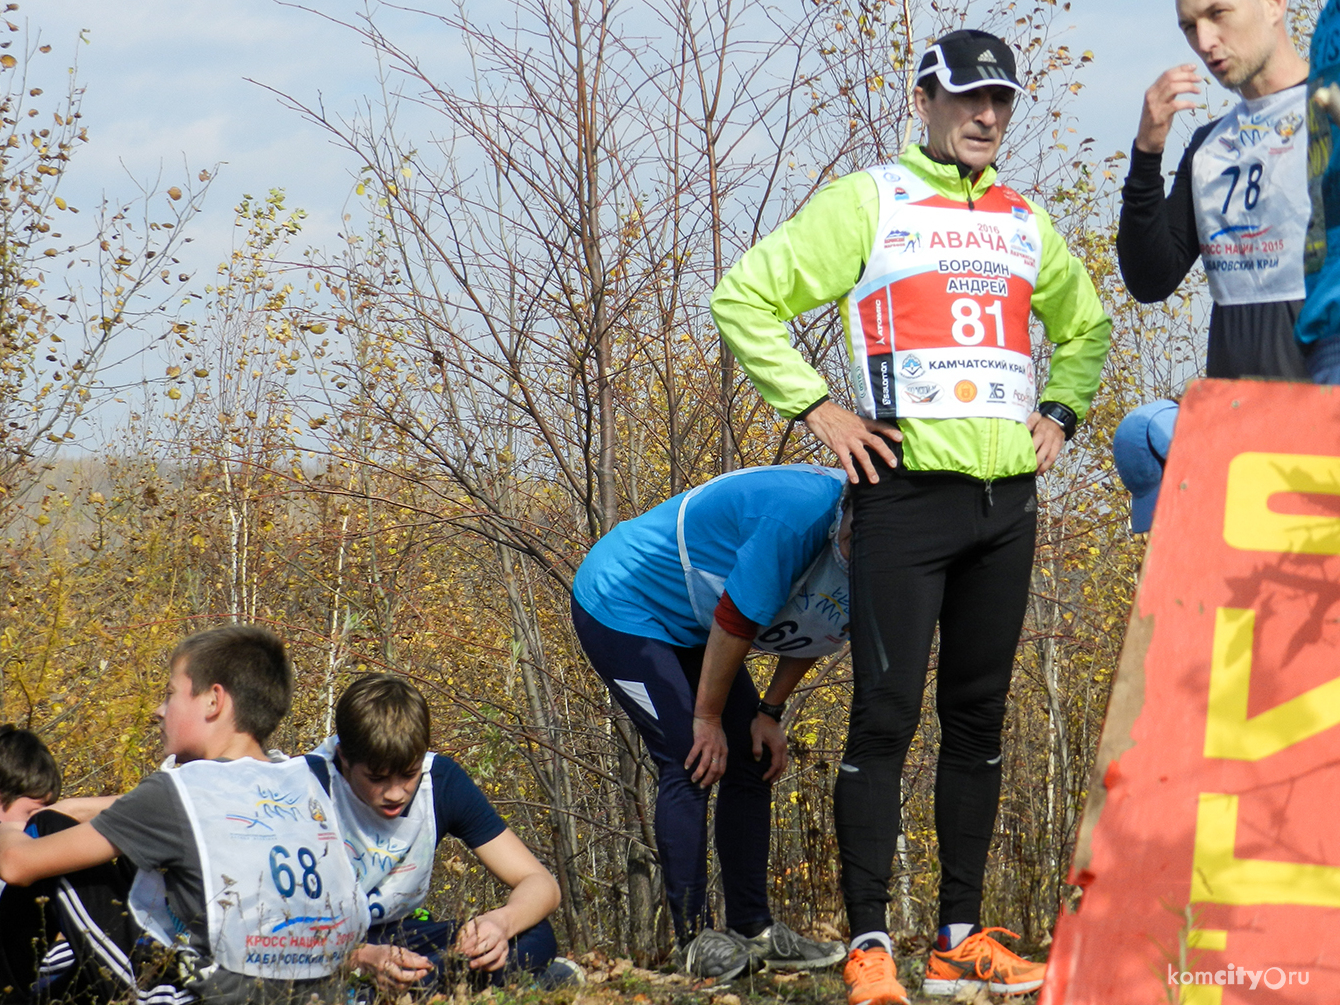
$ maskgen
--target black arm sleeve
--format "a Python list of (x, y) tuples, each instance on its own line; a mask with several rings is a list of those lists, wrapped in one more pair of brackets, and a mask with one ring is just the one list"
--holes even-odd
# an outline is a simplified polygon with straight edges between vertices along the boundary
[(1123, 187), (1123, 200), (1117, 236), (1118, 259), (1123, 279), (1132, 295), (1140, 302), (1149, 303), (1163, 300), (1173, 293), (1199, 256), (1199, 241), (1192, 198), (1191, 177), (1192, 159), (1214, 123), (1209, 123), (1196, 130), (1179, 164), (1171, 191), (1165, 199), (1162, 174), (1162, 156), (1143, 152), (1133, 145), (1128, 176)]

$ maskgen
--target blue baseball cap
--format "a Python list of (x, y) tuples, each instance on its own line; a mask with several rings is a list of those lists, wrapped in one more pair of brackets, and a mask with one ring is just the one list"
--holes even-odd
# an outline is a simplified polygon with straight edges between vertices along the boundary
[(1132, 532), (1141, 533), (1149, 531), (1179, 408), (1176, 402), (1160, 400), (1139, 407), (1126, 416), (1117, 427), (1113, 442), (1114, 461), (1123, 483), (1132, 496), (1130, 524)]

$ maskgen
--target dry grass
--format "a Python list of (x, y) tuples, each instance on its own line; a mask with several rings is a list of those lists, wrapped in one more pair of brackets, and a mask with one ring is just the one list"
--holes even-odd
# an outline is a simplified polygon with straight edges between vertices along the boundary
[[(593, 952), (579, 958), (588, 978), (585, 985), (548, 991), (522, 986), (491, 989), (471, 995), (462, 983), (451, 996), (438, 995), (424, 1001), (424, 1005), (612, 1005), (617, 1002), (635, 1005), (844, 1005), (846, 993), (838, 967), (813, 973), (768, 971), (742, 976), (724, 984), (713, 980), (698, 980), (666, 970), (649, 970), (635, 966), (632, 960)], [(900, 978), (911, 993), (911, 1005), (944, 1005), (951, 1000), (918, 995), (925, 958), (921, 953), (898, 957)], [(952, 1001), (960, 1005), (1035, 1005), (1037, 994), (1007, 998), (981, 992), (962, 994)], [(407, 994), (397, 1001), (387, 996), (376, 1005), (419, 1005)]]

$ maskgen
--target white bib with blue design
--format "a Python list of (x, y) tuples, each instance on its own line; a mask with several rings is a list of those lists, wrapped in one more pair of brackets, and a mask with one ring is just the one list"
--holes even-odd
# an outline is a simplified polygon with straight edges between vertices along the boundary
[[(168, 772), (185, 809), (197, 847), (202, 872), (210, 949), (214, 963), (230, 971), (264, 979), (293, 980), (326, 977), (338, 969), (347, 951), (357, 946), (366, 935), (368, 912), (336, 824), (335, 805), (302, 758), (276, 763), (246, 758), (233, 761), (193, 761)], [(141, 872), (131, 893), (131, 909), (146, 932), (168, 945), (180, 944), (179, 933), (167, 929), (161, 874)]]
[(388, 819), (361, 801), (334, 765), (336, 737), (330, 737), (314, 752), (330, 763), (331, 787), (340, 828), (361, 889), (367, 898), (372, 924), (379, 924), (405, 917), (423, 904), (429, 893), (437, 836), (431, 770), (435, 755), (430, 752), (424, 756), (420, 785), (408, 809), (402, 816)]
[(1306, 87), (1302, 85), (1243, 102), (1215, 123), (1192, 158), (1192, 191), (1202, 260), (1214, 302), (1223, 306), (1304, 299), (1303, 246), (1311, 210), (1307, 176)]

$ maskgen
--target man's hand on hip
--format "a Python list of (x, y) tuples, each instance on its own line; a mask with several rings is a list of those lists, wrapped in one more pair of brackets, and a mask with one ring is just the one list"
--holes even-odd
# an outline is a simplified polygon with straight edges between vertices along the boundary
[(1194, 109), (1197, 102), (1178, 97), (1183, 94), (1201, 94), (1201, 79), (1194, 64), (1184, 64), (1164, 72), (1146, 92), (1135, 146), (1143, 152), (1153, 154), (1162, 153), (1176, 112)]
[(888, 441), (901, 442), (903, 438), (901, 431), (887, 424), (859, 416), (829, 400), (824, 402), (812, 410), (803, 420), (815, 435), (836, 454), (851, 483), (858, 484), (857, 464), (863, 469), (871, 483), (879, 481), (868, 451), (874, 450), (892, 469), (898, 462)]
[(1027, 426), (1031, 433), (1037, 461), (1037, 475), (1045, 474), (1053, 465), (1064, 446), (1066, 441), (1064, 431), (1059, 423), (1035, 411), (1027, 419)]

